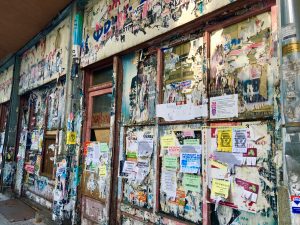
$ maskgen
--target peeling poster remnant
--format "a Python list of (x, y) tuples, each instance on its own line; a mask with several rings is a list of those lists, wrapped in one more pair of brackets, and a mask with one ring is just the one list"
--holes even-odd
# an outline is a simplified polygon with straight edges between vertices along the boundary
[[(124, 156), (125, 160), (121, 161), (120, 174), (124, 177), (123, 194), (123, 202), (129, 204), (135, 205), (140, 207), (149, 209), (153, 208), (154, 188), (154, 178), (155, 180), (154, 171), (153, 157), (154, 153), (154, 145), (153, 128), (149, 127), (144, 127), (142, 128), (128, 128), (126, 132), (126, 140)], [(132, 166), (129, 165), (131, 162)]]
[(70, 20), (68, 17), (63, 21), (52, 31), (44, 38), (41, 39), (37, 45), (28, 50), (22, 55), (20, 73), (19, 94), (23, 94), (27, 91), (59, 78), (62, 75), (66, 74), (67, 70), (68, 54), (69, 50), (70, 30)]
[(139, 51), (141, 52), (132, 53), (127, 55), (123, 57), (123, 69), (124, 73), (123, 84), (123, 96), (122, 111), (123, 119), (124, 123), (131, 123), (146, 122), (153, 121), (155, 117), (156, 86), (156, 79), (157, 73), (156, 69), (157, 65), (156, 56), (155, 54), (148, 54), (147, 51)]
[[(183, 126), (169, 126), (164, 128), (160, 133), (161, 146), (163, 146), (160, 151), (160, 156), (163, 162), (162, 165), (160, 183), (160, 207), (161, 211), (173, 216), (187, 220), (188, 220), (197, 224), (201, 224), (202, 220), (202, 171), (201, 167), (202, 161), (201, 159), (202, 155), (202, 133), (199, 128), (189, 127), (181, 125)], [(169, 159), (170, 157), (174, 159), (172, 164)], [(168, 163), (164, 163), (164, 160), (168, 160)]]
[(169, 1), (152, 0), (144, 1), (135, 0), (129, 1), (122, 0), (118, 1), (111, 0), (107, 1), (102, 0), (100, 1), (90, 1), (85, 8), (83, 40), (84, 40), (83, 49), (81, 57), (81, 65), (86, 66), (111, 55), (117, 53), (120, 49), (124, 50), (129, 48), (182, 25), (212, 11), (222, 7), (234, 1), (235, 0), (206, 0), (202, 1), (196, 0), (177, 1), (173, 0)]
[(207, 117), (207, 110), (208, 112), (207, 103), (208, 104), (206, 87), (207, 83), (207, 74), (206, 44), (202, 43), (204, 38), (200, 37), (187, 42), (164, 50), (164, 97), (163, 104), (157, 105), (157, 116), (163, 118), (167, 121), (182, 120), (191, 120), (196, 118)]
[[(270, 122), (247, 122), (239, 124), (240, 126), (229, 125), (225, 126), (217, 123), (203, 131), (208, 139), (207, 143), (211, 145), (205, 145), (203, 151), (207, 152), (206, 164), (207, 180), (208, 187), (211, 191), (210, 197), (210, 201), (215, 204), (215, 209), (212, 213), (212, 218), (213, 224), (234, 224), (239, 222), (243, 224), (247, 219), (249, 224), (256, 224), (257, 221), (264, 221), (268, 224), (273, 225), (277, 224), (277, 207), (276, 184), (276, 172), (273, 160), (272, 141), (272, 132), (274, 125)], [(228, 145), (228, 151), (219, 151), (222, 147), (219, 142), (221, 131), (238, 130), (246, 130), (247, 136), (247, 151), (243, 153), (232, 152), (233, 148), (232, 145)], [(233, 141), (229, 136), (223, 138), (225, 143)]]
[[(273, 75), (272, 66), (277, 59), (271, 57), (271, 43), (272, 39), (271, 22), (271, 16), (269, 12), (261, 14), (239, 23), (216, 31), (211, 34), (210, 50), (211, 54), (210, 82), (209, 86), (210, 90), (210, 97), (238, 94), (238, 108), (239, 118), (250, 118), (254, 117), (259, 118), (273, 115)], [(212, 100), (210, 104), (214, 104)]]
[(0, 103), (3, 103), (9, 100), (10, 100), (12, 85), (12, 81), (13, 75), (14, 65), (11, 66), (7, 68), (7, 69), (0, 73)]

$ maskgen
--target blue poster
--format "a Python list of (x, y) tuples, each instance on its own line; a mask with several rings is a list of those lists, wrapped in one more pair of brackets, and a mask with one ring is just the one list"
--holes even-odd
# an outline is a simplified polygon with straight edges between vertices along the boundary
[(201, 154), (199, 153), (181, 153), (180, 158), (180, 172), (185, 173), (200, 173), (201, 167)]

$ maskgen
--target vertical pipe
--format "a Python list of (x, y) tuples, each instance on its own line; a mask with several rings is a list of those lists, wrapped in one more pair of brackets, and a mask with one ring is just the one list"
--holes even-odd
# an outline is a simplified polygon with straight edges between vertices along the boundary
[[(287, 137), (299, 135), (300, 127), (300, 13), (300, 0), (280, 0), (280, 14), (281, 18), (280, 33), (281, 56), (280, 61), (281, 87), (281, 99), (283, 122), (285, 128), (283, 128), (283, 141), (284, 179), (285, 187), (280, 187), (279, 192), (282, 199), (279, 206), (283, 209), (285, 208), (285, 212), (280, 219), (282, 224), (287, 221), (291, 224), (299, 224), (300, 214), (296, 214), (291, 211), (291, 215), (287, 213), (286, 206), (293, 203), (289, 201), (285, 202), (285, 198), (295, 194), (295, 190), (292, 185), (291, 175), (300, 177), (300, 172), (296, 169), (300, 165), (297, 161), (299, 155), (296, 143), (291, 144)], [(282, 196), (286, 192), (286, 197)]]
[(281, 74), (282, 80), (281, 84), (282, 98), (282, 112), (284, 120), (284, 124), (288, 127), (287, 131), (300, 130), (300, 13), (300, 0), (280, 0), (281, 22), (280, 32), (281, 56)]

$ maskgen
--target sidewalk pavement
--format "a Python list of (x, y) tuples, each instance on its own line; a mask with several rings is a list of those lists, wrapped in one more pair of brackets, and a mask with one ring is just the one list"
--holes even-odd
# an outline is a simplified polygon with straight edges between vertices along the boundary
[[(10, 221), (2, 214), (0, 212), (0, 225), (48, 225), (42, 222), (38, 222), (38, 220), (36, 220), (35, 215), (33, 218), (16, 222)], [(12, 214), (16, 214), (17, 216), (18, 211), (24, 213), (24, 207), (22, 208), (20, 208), (17, 204), (15, 208), (12, 206), (10, 210), (11, 215)], [(0, 203), (3, 203), (3, 201), (8, 201), (6, 200), (14, 199), (12, 197), (5, 195), (1, 193), (0, 194)], [(33, 210), (31, 208), (27, 208), (31, 211)], [(19, 201), (18, 199), (17, 201)]]

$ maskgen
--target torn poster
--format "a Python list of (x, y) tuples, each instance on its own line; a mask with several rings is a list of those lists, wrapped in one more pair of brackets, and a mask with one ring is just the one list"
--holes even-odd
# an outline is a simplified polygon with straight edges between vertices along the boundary
[(200, 173), (201, 167), (201, 154), (199, 153), (181, 153), (180, 156), (180, 172), (185, 173)]
[(232, 152), (235, 153), (246, 153), (247, 151), (247, 129), (233, 128), (232, 131), (233, 136), (232, 141)]
[[(273, 116), (273, 108), (274, 78), (278, 76), (278, 59), (272, 55), (274, 51), (272, 44), (273, 43), (272, 30), (272, 21), (270, 11), (262, 14), (254, 16), (245, 20), (215, 31), (211, 33), (210, 40), (210, 59), (211, 59), (209, 79), (210, 95), (212, 97), (237, 94), (239, 97), (237, 99), (239, 118), (253, 118), (269, 116)], [(233, 114), (228, 114), (227, 117), (234, 117)], [(228, 105), (228, 109), (235, 110)]]
[(218, 145), (217, 150), (223, 152), (232, 152), (232, 129), (230, 128), (225, 128), (227, 129), (222, 128), (218, 128), (217, 132), (218, 136)]
[(142, 140), (138, 140), (138, 157), (148, 157), (152, 155), (153, 151), (153, 139), (144, 139)]
[(200, 176), (191, 174), (184, 174), (183, 177), (183, 181), (182, 181), (184, 189), (187, 191), (190, 190), (188, 191), (200, 192), (201, 181)]
[(220, 119), (229, 118), (238, 117), (238, 95), (236, 94), (232, 95), (228, 95), (216, 97), (211, 97), (210, 100), (210, 118), (213, 119)]
[(207, 74), (206, 61), (207, 63), (206, 54), (206, 45), (203, 41), (202, 36), (195, 39), (172, 47), (164, 50), (164, 94), (164, 98), (163, 102), (166, 104), (173, 104), (172, 106), (174, 111), (169, 114), (159, 116), (163, 117), (166, 121), (183, 120), (190, 120), (201, 117), (207, 117), (208, 113), (207, 102), (207, 93), (206, 86)]
[(176, 171), (173, 171), (163, 170), (161, 176), (161, 187), (162, 191), (164, 191), (167, 195), (167, 197), (171, 198), (175, 198), (176, 196), (177, 182), (176, 175)]
[(122, 119), (125, 124), (129, 124), (143, 122), (147, 122), (153, 120), (155, 116), (156, 88), (156, 80), (157, 74), (156, 70), (157, 58), (155, 54), (151, 55), (146, 52), (148, 51), (137, 51), (122, 57), (123, 71), (123, 84), (122, 115)]
[(242, 193), (241, 197), (245, 199), (247, 202), (247, 200), (251, 202), (256, 202), (257, 200), (259, 188), (260, 187), (256, 184), (254, 184), (244, 180), (237, 178), (235, 180), (235, 184), (238, 186), (242, 187), (245, 190)]

